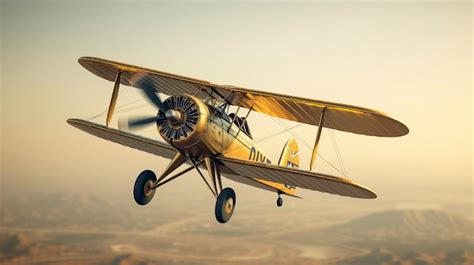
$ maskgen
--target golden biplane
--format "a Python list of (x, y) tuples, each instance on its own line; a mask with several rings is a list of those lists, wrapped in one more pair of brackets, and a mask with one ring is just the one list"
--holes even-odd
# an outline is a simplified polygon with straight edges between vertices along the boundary
[[(369, 189), (356, 183), (348, 178), (312, 172), (323, 127), (363, 135), (385, 137), (396, 137), (405, 135), (410, 131), (404, 124), (380, 112), (360, 107), (253, 90), (238, 87), (214, 84), (206, 81), (92, 57), (81, 57), (78, 62), (85, 68), (99, 77), (114, 82), (113, 91), (104, 125), (80, 119), (67, 119), (69, 124), (95, 136), (172, 160), (158, 178), (151, 170), (145, 170), (138, 175), (133, 190), (134, 200), (141, 205), (149, 204), (154, 195), (156, 189), (192, 170), (196, 170), (216, 199), (215, 216), (218, 222), (224, 223), (231, 219), (236, 203), (236, 195), (232, 188), (222, 188), (221, 176), (249, 185), (277, 193), (277, 206), (284, 204), (281, 195), (298, 197), (296, 193), (296, 187), (356, 198), (376, 198), (376, 194)], [(300, 169), (298, 150), (298, 146), (295, 140), (291, 139), (285, 144), (277, 164), (273, 164), (254, 141), (247, 120), (251, 111), (259, 112), (279, 118), (306, 124), (318, 126), (308, 171)], [(157, 115), (119, 122), (118, 130), (109, 126), (116, 105), (120, 84), (141, 89), (146, 97), (158, 110)], [(167, 143), (132, 134), (129, 130), (156, 123), (159, 134)], [(186, 168), (172, 175), (182, 164), (188, 164)], [(165, 94), (169, 96), (166, 100), (161, 100), (157, 93)], [(247, 109), (246, 115), (238, 116), (241, 109)], [(205, 168), (208, 173), (208, 180), (200, 169)], [(236, 113), (229, 113), (230, 107), (237, 108)]]

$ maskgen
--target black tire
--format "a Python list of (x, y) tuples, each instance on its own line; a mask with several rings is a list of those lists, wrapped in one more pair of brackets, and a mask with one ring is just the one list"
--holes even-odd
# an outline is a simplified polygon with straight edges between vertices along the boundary
[(229, 221), (234, 211), (236, 203), (236, 196), (234, 190), (231, 188), (226, 188), (221, 191), (221, 192), (217, 198), (215, 208), (215, 216), (218, 222), (221, 223), (225, 223)]
[(134, 189), (133, 192), (134, 198), (137, 204), (141, 205), (145, 205), (149, 203), (153, 197), (155, 193), (155, 189), (150, 189), (151, 185), (157, 180), (156, 176), (154, 172), (150, 170), (145, 170), (139, 174), (134, 185)]
[(278, 207), (281, 207), (283, 204), (283, 199), (280, 197), (278, 197), (277, 202), (276, 202)]

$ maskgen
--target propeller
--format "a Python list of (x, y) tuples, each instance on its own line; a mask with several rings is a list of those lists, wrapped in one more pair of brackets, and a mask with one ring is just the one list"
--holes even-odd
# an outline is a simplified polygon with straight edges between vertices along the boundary
[[(133, 78), (137, 81), (132, 81), (133, 85), (134, 86), (142, 89), (146, 97), (152, 104), (158, 108), (161, 113), (167, 114), (166, 117), (172, 118), (174, 115), (168, 113), (169, 109), (167, 105), (163, 103), (163, 102), (157, 94), (152, 82), (151, 78), (144, 73), (139, 73)], [(157, 116), (146, 116), (144, 117), (131, 118), (125, 121), (123, 120), (119, 120), (119, 128), (128, 130), (133, 129), (138, 129), (140, 128), (156, 122), (160, 118)]]
[(146, 76), (144, 77), (139, 79), (136, 85), (143, 90), (146, 96), (150, 101), (152, 103), (163, 113), (167, 112), (168, 108), (163, 102), (156, 94), (156, 91), (150, 79)]
[[(199, 104), (192, 97), (185, 95), (174, 95), (163, 101), (158, 96), (154, 87), (153, 79), (143, 73), (137, 73), (130, 82), (134, 86), (142, 89), (145, 96), (155, 107), (159, 109), (157, 116), (142, 116), (125, 119), (119, 119), (119, 129), (126, 131), (130, 130), (139, 129), (148, 125), (155, 123), (158, 127), (160, 135), (166, 140), (183, 140), (195, 132), (200, 120), (200, 112), (206, 110), (201, 110)], [(202, 122), (207, 122), (207, 120)]]

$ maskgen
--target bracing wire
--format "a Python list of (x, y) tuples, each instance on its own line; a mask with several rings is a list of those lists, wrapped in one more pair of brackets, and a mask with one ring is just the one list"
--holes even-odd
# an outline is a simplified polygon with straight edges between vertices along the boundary
[[(108, 107), (106, 108), (102, 111), (97, 114), (94, 115), (89, 117), (85, 119), (89, 121), (105, 115), (107, 113), (108, 109)], [(118, 98), (122, 94), (123, 90), (119, 90), (117, 97)]]
[(254, 142), (259, 143), (260, 143), (264, 141), (272, 138), (276, 136), (286, 132), (290, 130), (294, 129), (302, 125), (303, 124), (298, 124), (296, 125), (295, 125), (286, 129), (280, 131), (265, 137), (263, 137), (259, 139), (256, 141)]
[(347, 170), (346, 170), (342, 156), (342, 154), (339, 148), (336, 137), (334, 131), (335, 130), (329, 129), (331, 138), (336, 154), (339, 165), (343, 171), (347, 174)]
[[(138, 99), (136, 100), (135, 100), (119, 106), (115, 108), (115, 112), (117, 113), (121, 111), (134, 109), (136, 108), (140, 108), (146, 105), (146, 104), (135, 106), (132, 108), (124, 108), (126, 107), (136, 103), (143, 100), (144, 99)], [(101, 112), (88, 118), (89, 121), (97, 118), (106, 115), (108, 110), (108, 107)]]
[[(270, 116), (270, 117), (284, 129), (271, 135), (259, 139), (254, 143), (260, 143), (264, 141), (272, 138), (283, 133), (288, 132), (294, 137), (304, 144), (304, 146), (308, 148), (311, 152), (312, 148), (311, 145), (305, 140), (292, 130), (302, 125), (303, 124), (298, 124), (290, 127), (278, 119)], [(345, 168), (339, 148), (332, 129), (330, 129), (330, 133), (332, 142), (335, 147), (337, 157), (340, 168), (341, 167), (342, 171), (335, 166), (321, 154), (317, 152), (317, 156), (319, 157), (335, 170), (344, 176), (347, 177)], [(137, 99), (132, 101), (116, 107), (116, 113), (123, 111), (137, 109), (146, 106), (146, 104), (125, 108), (138, 102), (143, 101), (143, 99)], [(101, 112), (88, 118), (89, 121), (97, 118), (106, 115), (108, 108), (106, 108)], [(122, 91), (120, 91), (119, 94), (120, 95)]]
[[(280, 120), (276, 118), (269, 116), (282, 127), (286, 129), (287, 129), (287, 131), (300, 141), (311, 151), (312, 151), (312, 146), (301, 137), (297, 134), (294, 132), (293, 132), (291, 128), (288, 128), (288, 126)], [(317, 153), (318, 158), (319, 157), (335, 170), (344, 176), (347, 177), (347, 175), (342, 171), (335, 166), (328, 160), (322, 155), (319, 153)]]
[[(142, 101), (142, 99), (138, 99), (134, 101), (133, 101), (117, 107), (115, 109), (115, 113), (118, 113), (126, 110), (130, 110), (140, 108), (146, 106), (146, 104), (141, 104), (143, 105), (136, 106), (129, 108), (124, 108), (140, 101)], [(93, 116), (88, 119), (89, 120), (95, 119), (99, 117), (104, 116), (107, 114), (108, 108), (105, 109), (105, 110), (98, 114)]]
[[(254, 143), (258, 144), (264, 141), (272, 138), (276, 136), (284, 133), (290, 130), (298, 127), (302, 125), (303, 124), (298, 124), (296, 125), (295, 125), (286, 129), (284, 129), (280, 131), (265, 137), (263, 137), (259, 139), (254, 141)], [(236, 147), (236, 148), (229, 151), (228, 151), (229, 153), (234, 151), (240, 148), (243, 148), (243, 146), (238, 146), (240, 147)]]
[(334, 138), (333, 131), (331, 130), (329, 130), (329, 132), (331, 140), (332, 143), (336, 154), (336, 158), (340, 168), (342, 169), (340, 170), (343, 170), (338, 151), (336, 148), (336, 146)]

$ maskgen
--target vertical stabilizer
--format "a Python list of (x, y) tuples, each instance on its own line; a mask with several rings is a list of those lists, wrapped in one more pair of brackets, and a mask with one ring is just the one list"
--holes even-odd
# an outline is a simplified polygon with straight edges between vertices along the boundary
[(278, 164), (279, 166), (288, 167), (293, 167), (298, 168), (299, 166), (299, 152), (297, 143), (295, 139), (294, 138), (290, 138), (286, 143), (281, 153)]

